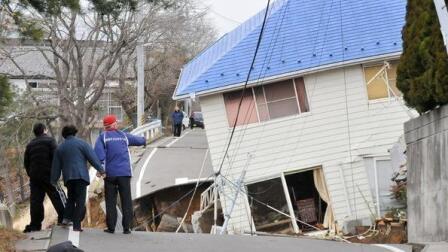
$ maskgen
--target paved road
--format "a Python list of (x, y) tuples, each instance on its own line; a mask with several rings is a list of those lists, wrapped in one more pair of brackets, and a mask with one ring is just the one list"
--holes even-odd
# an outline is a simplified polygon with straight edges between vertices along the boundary
[(276, 251), (287, 252), (320, 252), (324, 251), (341, 252), (410, 252), (410, 246), (402, 246), (398, 251), (395, 247), (384, 248), (371, 245), (351, 244), (340, 242), (326, 241), (303, 238), (293, 238), (258, 236), (217, 235), (195, 234), (156, 233), (142, 232), (134, 232), (130, 235), (124, 235), (120, 233), (114, 234), (107, 234), (100, 230), (86, 229), (83, 233), (75, 232), (71, 232), (65, 228), (56, 227), (53, 231), (51, 245), (61, 242), (66, 241), (70, 235), (72, 241), (77, 244), (79, 248), (87, 252), (107, 251), (107, 252), (130, 251), (134, 252), (143, 251), (149, 251), (166, 252), (171, 251), (194, 252), (210, 251), (217, 252), (234, 252), (243, 251), (272, 252)]
[(148, 146), (143, 155), (135, 167), (132, 182), (132, 194), (134, 199), (139, 198), (146, 195), (163, 189), (182, 184), (195, 183), (203, 167), (201, 179), (205, 179), (213, 173), (213, 169), (208, 151), (208, 145), (205, 131), (197, 128), (193, 130), (186, 130), (180, 138), (169, 137), (164, 138)]

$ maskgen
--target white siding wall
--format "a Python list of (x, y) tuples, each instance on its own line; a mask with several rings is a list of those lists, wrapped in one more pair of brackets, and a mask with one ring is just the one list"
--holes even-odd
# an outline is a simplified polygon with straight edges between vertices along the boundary
[[(364, 166), (361, 156), (368, 155), (387, 154), (388, 150), (403, 132), (403, 123), (410, 119), (406, 108), (398, 101), (372, 103), (368, 102), (362, 66), (355, 66), (345, 70), (341, 69), (305, 76), (305, 83), (311, 108), (308, 114), (284, 118), (238, 127), (222, 170), (223, 174), (236, 181), (245, 165), (249, 154), (253, 156), (247, 169), (245, 184), (279, 176), (282, 172), (299, 170), (321, 165), (324, 170), (336, 219), (340, 224), (346, 220), (370, 217), (369, 206), (373, 209), (372, 199)], [(220, 94), (200, 98), (214, 169), (218, 170), (231, 131), (228, 124), (223, 98)], [(247, 206), (242, 195), (232, 214), (232, 227), (237, 233), (249, 228)], [(349, 148), (351, 142), (351, 156)]]

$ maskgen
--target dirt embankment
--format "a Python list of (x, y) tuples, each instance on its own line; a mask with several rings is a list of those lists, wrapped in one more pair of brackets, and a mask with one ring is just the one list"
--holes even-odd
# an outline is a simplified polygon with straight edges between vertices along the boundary
[(0, 251), (10, 252), (14, 251), (14, 247), (16, 242), (19, 240), (24, 238), (24, 235), (18, 232), (18, 231), (2, 228), (0, 228)]
[[(24, 230), (25, 226), (29, 224), (31, 219), (30, 216), (30, 209), (29, 202), (25, 202), (19, 211), (17, 211), (16, 216), (14, 219), (13, 226), (14, 230), (18, 230), (19, 231)], [(44, 220), (42, 224), (42, 229), (45, 229), (57, 223), (57, 214), (51, 202), (47, 196), (44, 202)]]

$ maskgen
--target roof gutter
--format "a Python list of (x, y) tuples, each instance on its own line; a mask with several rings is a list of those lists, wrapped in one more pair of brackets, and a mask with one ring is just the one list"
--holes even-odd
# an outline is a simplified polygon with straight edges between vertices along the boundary
[[(365, 58), (363, 58), (347, 61), (340, 62), (306, 69), (273, 76), (250, 81), (246, 87), (251, 87), (289, 79), (295, 77), (313, 74), (320, 72), (332, 70), (343, 67), (347, 67), (364, 63), (364, 64), (373, 63), (380, 60), (390, 60), (399, 59), (402, 53), (402, 51), (398, 52)], [(223, 87), (202, 91), (195, 93), (196, 97), (205, 96), (221, 93), (228, 91), (239, 90), (244, 83), (238, 83)], [(177, 96), (175, 95), (177, 91), (177, 86), (176, 90), (173, 96), (173, 100), (184, 100), (190, 98), (190, 94), (185, 94)]]
[(181, 68), (180, 70), (179, 77), (177, 81), (176, 87), (172, 96), (172, 99), (175, 100), (179, 100), (181, 99), (176, 99), (176, 95), (175, 95), (177, 92), (178, 86), (179, 88), (180, 80), (181, 80), (184, 68)]

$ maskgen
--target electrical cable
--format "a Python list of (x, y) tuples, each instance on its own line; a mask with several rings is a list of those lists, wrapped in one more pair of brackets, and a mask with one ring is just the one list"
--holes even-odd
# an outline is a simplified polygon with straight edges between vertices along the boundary
[[(279, 210), (272, 206), (255, 198), (247, 193), (247, 192), (238, 187), (233, 181), (221, 175), (221, 177), (228, 181), (231, 185), (244, 194), (253, 201), (254, 201), (286, 217), (288, 217), (300, 223), (316, 230), (317, 231), (322, 231), (322, 229), (320, 229), (308, 223), (298, 219), (294, 216), (292, 216)], [(336, 236), (334, 237), (348, 243), (352, 243), (351, 242), (343, 238)]]
[[(275, 27), (273, 29), (273, 34), (268, 44), (267, 52), (263, 60), (263, 64), (262, 64), (260, 73), (254, 86), (258, 86), (262, 83), (262, 79), (266, 76), (267, 73), (266, 62), (270, 63), (272, 58), (272, 53), (271, 49), (273, 50), (277, 43), (277, 38), (279, 37), (275, 35), (279, 32), (282, 27), (284, 18), (289, 2), (288, 0), (286, 7), (281, 15), (280, 21), (275, 23)], [(237, 155), (236, 154), (238, 151), (244, 138), (246, 132), (249, 125), (248, 123), (245, 123), (244, 129), (243, 129), (241, 135), (240, 133), (239, 139), (232, 155), (232, 160), (229, 160), (229, 166), (227, 171), (226, 176), (229, 175), (230, 171), (233, 167), (233, 163), (235, 160)], [(256, 99), (254, 92), (252, 102), (250, 106), (254, 105), (256, 111), (257, 110)], [(266, 124), (263, 123), (261, 134), (264, 134)], [(261, 137), (259, 137), (256, 145), (257, 147), (255, 153), (258, 149), (259, 142), (261, 141)], [(259, 117), (259, 115), (257, 112), (257, 118), (259, 122), (262, 122)], [(251, 110), (249, 119), (252, 115), (253, 110)], [(249, 106), (249, 111), (251, 108)], [(246, 115), (247, 118), (247, 112)], [(268, 59), (269, 56), (269, 61)]]
[[(152, 221), (166, 213), (168, 210), (175, 206), (185, 198), (195, 191), (197, 189), (195, 185), (195, 188), (192, 189), (187, 192), (182, 196), (165, 208), (160, 212), (156, 215), (154, 216), (143, 220), (142, 222), (147, 222)], [(199, 187), (204, 184), (210, 181), (208, 180), (215, 176), (215, 174), (212, 174), (206, 178), (196, 186)]]
[[(325, 12), (325, 4), (327, 3), (324, 3), (324, 7), (319, 18), (318, 29), (313, 45), (313, 53), (315, 52), (318, 40), (320, 35), (320, 31), (323, 30), (324, 34), (323, 39), (324, 39), (320, 55), (319, 54), (318, 65), (320, 65), (322, 58), (322, 54), (327, 37), (330, 18), (328, 18), (326, 23), (325, 25), (325, 29), (320, 29), (320, 27), (323, 21), (323, 17)], [(305, 117), (303, 121), (302, 125), (296, 136), (292, 139), (298, 139), (295, 143), (295, 147), (290, 149), (298, 149), (298, 146), (301, 141), (305, 127), (308, 121), (308, 117)], [(317, 82), (317, 75), (314, 80), (313, 88), (307, 97), (308, 101), (311, 101), (314, 96), (316, 86)], [(274, 166), (275, 161), (277, 161), (277, 159), (273, 159), (269, 166)], [(293, 157), (294, 156), (290, 156), (286, 164), (290, 163)], [(332, 0), (330, 6), (330, 10), (332, 9), (334, 0)]]
[[(250, 79), (250, 75), (252, 71), (260, 45), (262, 37), (266, 23), (268, 12), (269, 10), (270, 0), (268, 0), (266, 9), (259, 37), (258, 38), (256, 49), (254, 55), (244, 87), (239, 104), (238, 109), (237, 116), (233, 126), (232, 132), (229, 139), (228, 144), (219, 169), (217, 173), (211, 175), (202, 182), (197, 185), (197, 187), (205, 183), (212, 177), (214, 176), (216, 182), (216, 178), (221, 172), (224, 161), (228, 153), (231, 142), (234, 134), (242, 104), (249, 79)], [(154, 220), (162, 215), (168, 210), (176, 205), (190, 194), (196, 191), (196, 187), (186, 193), (177, 200), (175, 201), (166, 208), (156, 215), (143, 221)]]
[[(259, 81), (254, 85), (258, 85), (263, 81), (261, 76), (265, 77), (267, 73), (267, 68), (265, 68), (266, 63), (269, 56), (269, 64), (272, 58), (272, 54), (271, 50), (276, 46), (278, 38), (275, 34), (279, 32), (282, 27), (284, 18), (287, 11), (287, 8), (289, 4), (289, 0), (286, 6), (283, 10), (281, 18), (276, 20), (280, 20), (280, 26), (278, 21), (276, 22), (274, 30), (274, 34), (271, 39), (268, 45), (268, 49), (265, 57), (264, 58), (260, 73), (257, 79)], [(246, 112), (246, 116), (244, 120), (245, 124), (244, 128), (237, 141), (237, 145), (234, 151), (232, 156), (232, 160), (229, 160), (229, 165), (226, 176), (229, 174), (235, 160), (237, 156), (236, 154), (241, 145), (248, 127), (249, 126), (246, 120), (247, 119), (252, 117), (252, 113), (257, 110), (256, 105), (256, 101), (255, 94), (251, 88), (253, 99), (251, 99), (251, 103), (248, 109), (251, 112), (249, 113)], [(250, 209), (247, 209), (248, 205), (245, 203), (246, 212), (250, 227), (251, 234), (253, 234), (253, 221), (250, 215)], [(261, 139), (259, 137), (256, 145), (257, 147), (255, 151), (257, 151), (259, 143)], [(262, 129), (262, 133), (264, 133), (266, 124), (263, 124)], [(257, 116), (258, 122), (261, 122), (258, 112), (257, 111)], [(252, 106), (255, 106), (254, 110)]]
[(228, 153), (235, 131), (237, 125), (240, 112), (242, 103), (245, 95), (248, 83), (249, 82), (251, 73), (253, 69), (255, 63), (256, 57), (258, 53), (265, 27), (269, 10), (270, 2), (272, 0), (268, 0), (266, 9), (262, 25), (258, 39), (251, 65), (250, 66), (248, 74), (242, 91), (241, 98), (239, 103), (235, 121), (232, 130), (223, 158), (222, 163), (221, 161), (220, 166), (216, 175), (220, 175), (224, 162), (225, 158)]
[[(232, 132), (229, 139), (228, 144), (226, 148), (226, 152), (221, 163), (219, 171), (215, 174), (214, 173), (215, 178), (215, 180), (217, 176), (221, 174), (223, 163), (226, 157), (228, 157), (228, 153), (230, 145), (232, 141), (233, 136), (235, 132), (236, 125), (238, 120), (241, 108), (242, 102), (244, 98), (244, 93), (247, 88), (247, 85), (250, 78), (251, 71), (253, 70), (253, 66), (257, 55), (266, 22), (267, 15), (270, 1), (268, 1), (268, 6), (266, 10), (261, 31), (260, 32), (259, 39), (257, 43), (257, 47), (255, 51), (254, 57), (252, 61), (251, 67), (248, 74), (244, 87), (242, 95), (239, 103), (236, 120), (235, 121), (233, 127)], [(193, 192), (194, 194), (194, 192), (196, 188), (191, 190), (170, 205), (161, 212), (152, 218), (154, 219), (160, 216), (165, 213), (168, 209), (172, 207), (182, 200), (187, 196)], [(266, 63), (266, 60), (269, 54), (270, 53), (268, 53), (265, 58), (263, 65)], [(232, 184), (233, 182), (227, 178), (223, 176), (226, 180), (229, 180)], [(253, 108), (252, 110), (250, 105), (248, 109), (251, 109), (251, 113), (253, 112)], [(206, 182), (202, 182), (203, 183), (196, 184), (199, 186)], [(210, 179), (213, 176), (209, 176), (206, 180)], [(260, 77), (263, 73), (263, 71), (260, 71)], [(270, 55), (270, 60), (272, 57), (272, 55)], [(246, 119), (248, 113), (246, 113)], [(321, 19), (323, 15), (322, 13), (321, 17)], [(271, 42), (270, 44), (269, 48), (270, 46), (271, 48)], [(321, 53), (320, 57), (320, 59), (322, 55)], [(235, 160), (232, 160), (232, 164), (233, 162)], [(328, 24), (327, 22), (327, 26), (328, 28)], [(266, 70), (264, 73), (266, 74)], [(253, 103), (255, 104), (255, 100)], [(246, 128), (247, 130), (247, 126), (246, 124)], [(270, 206), (268, 205), (271, 208)]]
[(197, 181), (197, 182), (190, 200), (188, 206), (182, 219), (175, 233), (179, 233), (178, 232), (182, 226), (186, 218), (195, 196), (197, 189), (199, 186), (200, 180), (202, 176), (203, 170), (204, 169), (207, 157), (208, 157), (209, 150), (208, 148), (206, 152), (205, 152), (202, 164), (199, 175)]
[[(348, 140), (348, 144), (349, 164), (351, 172), (352, 188), (353, 198), (353, 202), (355, 213), (355, 218), (357, 219), (358, 218), (356, 198), (356, 194), (354, 176), (353, 166), (352, 145), (350, 125), (349, 112), (348, 102), (347, 83), (346, 69), (344, 66), (343, 70), (344, 78), (344, 86), (345, 102), (346, 118), (347, 128)], [(339, 5), (340, 9), (340, 24), (341, 42), (342, 58), (343, 56), (342, 62), (345, 62), (345, 42), (343, 26), (343, 19), (342, 0), (338, 0), (340, 1)]]
[(232, 22), (232, 23), (241, 24), (242, 22), (236, 20), (228, 17), (216, 11), (215, 11), (211, 6), (208, 10), (213, 13), (217, 16), (220, 17), (225, 20)]
[[(272, 57), (272, 53), (270, 54), (268, 53), (265, 58), (263, 65), (264, 65), (268, 56), (270, 55), (269, 61), (269, 63)], [(282, 25), (286, 10), (285, 10), (281, 19), (280, 29)], [(319, 27), (321, 23), (323, 16), (323, 11), (320, 16), (319, 23)], [(304, 126), (305, 126), (306, 122), (302, 125), (302, 129), (300, 131), (299, 135), (302, 135)], [(319, 64), (320, 64), (322, 57), (322, 51), (319, 56)], [(316, 85), (316, 83), (313, 86), (313, 92), (311, 92), (311, 98), (314, 94), (314, 89)], [(324, 38), (326, 38), (328, 29), (326, 29), (324, 29), (325, 33)], [(277, 41), (277, 38), (274, 34), (273, 38), (275, 37), (276, 39), (274, 43), (274, 47)], [(261, 80), (262, 71), (261, 73), (260, 71), (260, 75), (258, 79)], [(328, 28), (329, 18), (326, 25), (327, 28)], [(317, 35), (315, 40), (316, 42), (317, 40), (319, 35)], [(264, 124), (263, 127), (263, 132), (264, 130), (266, 124)], [(315, 48), (317, 43), (315, 42), (314, 44), (314, 48)], [(277, 31), (277, 29), (275, 29), (274, 33), (278, 32)], [(333, 4), (333, 0), (331, 3), (331, 7)], [(261, 139), (261, 136), (258, 141), (258, 143)], [(298, 144), (299, 140), (295, 143)], [(314, 81), (317, 82), (317, 78)], [(323, 48), (322, 46), (322, 50), (323, 52)], [(275, 160), (272, 161), (272, 162), (273, 163)], [(320, 30), (321, 29), (317, 30), (320, 31)], [(270, 50), (271, 49), (267, 50), (270, 51)], [(315, 49), (313, 49), (314, 52)], [(264, 68), (265, 67), (261, 68), (264, 69)], [(272, 39), (271, 42), (272, 44)]]

